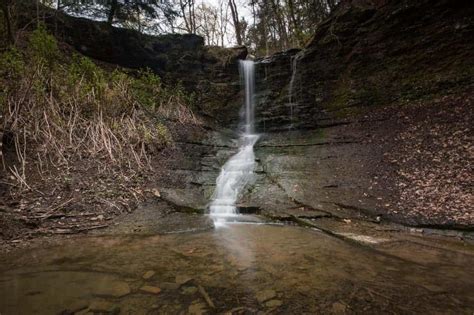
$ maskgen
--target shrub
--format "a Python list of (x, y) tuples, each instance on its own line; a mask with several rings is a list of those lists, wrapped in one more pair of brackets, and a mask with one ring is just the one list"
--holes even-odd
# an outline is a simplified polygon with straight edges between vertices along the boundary
[(22, 75), (24, 74), (25, 69), (25, 65), (24, 58), (16, 48), (13, 47), (8, 49), (4, 52), (0, 54), (0, 77), (6, 80), (14, 79), (18, 79)]
[(160, 97), (162, 97), (163, 91), (160, 78), (148, 69), (139, 72), (138, 77), (133, 80), (132, 86), (133, 90), (133, 94), (139, 104), (144, 107), (148, 109), (155, 110), (159, 101)]
[(37, 29), (33, 31), (30, 37), (30, 41), (29, 50), (34, 61), (39, 64), (43, 64), (51, 68), (57, 63), (57, 59), (60, 55), (56, 39), (51, 35), (47, 32), (44, 25), (40, 25)]

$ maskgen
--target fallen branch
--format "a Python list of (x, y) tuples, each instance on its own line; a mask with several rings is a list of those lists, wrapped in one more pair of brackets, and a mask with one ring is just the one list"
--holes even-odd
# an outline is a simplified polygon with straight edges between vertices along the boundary
[(198, 285), (198, 290), (201, 295), (202, 295), (206, 302), (211, 308), (215, 308), (215, 306), (211, 299), (210, 298), (208, 294), (205, 290), (201, 285)]

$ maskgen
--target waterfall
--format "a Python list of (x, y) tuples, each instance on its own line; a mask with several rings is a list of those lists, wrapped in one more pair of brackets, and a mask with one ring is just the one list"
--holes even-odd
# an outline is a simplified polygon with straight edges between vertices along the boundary
[(224, 224), (228, 218), (237, 215), (236, 202), (243, 190), (254, 179), (255, 157), (253, 148), (258, 139), (258, 135), (254, 133), (254, 100), (255, 74), (254, 70), (255, 66), (253, 61), (244, 60), (239, 63), (241, 78), (245, 88), (245, 112), (243, 125), (244, 131), (239, 140), (239, 151), (225, 163), (216, 181), (216, 188), (210, 206), (210, 214), (213, 219), (216, 226)]
[(290, 60), (291, 65), (292, 73), (289, 86), (289, 90), (288, 95), (289, 95), (290, 115), (290, 129), (294, 128), (293, 127), (293, 109), (294, 111), (293, 104), (294, 106), (293, 100), (293, 96), (294, 84), (296, 76), (297, 70), (297, 60), (298, 55), (296, 55), (291, 57), (291, 62)]

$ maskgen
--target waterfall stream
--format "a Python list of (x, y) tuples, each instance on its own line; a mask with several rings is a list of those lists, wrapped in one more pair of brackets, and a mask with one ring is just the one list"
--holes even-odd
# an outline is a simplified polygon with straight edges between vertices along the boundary
[(254, 179), (255, 157), (253, 148), (258, 139), (258, 135), (254, 133), (254, 107), (255, 65), (253, 61), (247, 60), (242, 60), (239, 65), (241, 76), (245, 89), (245, 100), (244, 131), (239, 140), (239, 151), (229, 159), (224, 165), (216, 181), (216, 189), (210, 205), (210, 214), (213, 219), (216, 226), (224, 225), (229, 219), (238, 215), (236, 204), (237, 200), (245, 188)]
[(295, 104), (293, 98), (294, 86), (295, 80), (297, 73), (297, 68), (298, 54), (297, 54), (291, 57), (291, 59), (290, 64), (291, 62), (291, 68), (292, 72), (290, 81), (289, 85), (288, 98), (290, 109), (290, 127), (288, 128), (292, 129), (293, 127), (293, 118), (294, 106)]

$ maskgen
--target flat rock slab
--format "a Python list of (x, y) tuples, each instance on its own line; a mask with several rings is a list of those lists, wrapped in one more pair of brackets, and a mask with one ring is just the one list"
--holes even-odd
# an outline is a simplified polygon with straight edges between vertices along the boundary
[(325, 212), (312, 209), (311, 210), (303, 208), (300, 208), (296, 209), (290, 209), (285, 211), (285, 213), (291, 216), (294, 216), (298, 218), (311, 218), (309, 219), (315, 218), (330, 217), (331, 215)]
[(203, 231), (214, 229), (213, 221), (208, 216), (200, 214), (194, 214), (177, 212), (173, 212), (175, 209), (164, 201), (157, 201), (142, 205), (132, 213), (124, 215), (116, 219), (115, 224), (105, 229), (99, 230), (95, 230), (93, 234), (120, 235), (136, 235), (164, 234)]

